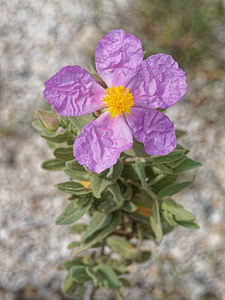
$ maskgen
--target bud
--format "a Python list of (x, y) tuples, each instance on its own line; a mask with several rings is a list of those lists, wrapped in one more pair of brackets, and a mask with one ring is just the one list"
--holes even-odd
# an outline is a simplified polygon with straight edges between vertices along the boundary
[(49, 131), (56, 131), (59, 126), (59, 122), (57, 118), (54, 113), (55, 112), (39, 110), (36, 112), (39, 119), (44, 128)]

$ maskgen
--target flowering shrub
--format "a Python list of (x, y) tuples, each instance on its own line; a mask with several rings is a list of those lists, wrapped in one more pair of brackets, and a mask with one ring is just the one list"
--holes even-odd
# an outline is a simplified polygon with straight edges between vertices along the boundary
[[(34, 127), (42, 132), (42, 136), (53, 150), (54, 158), (43, 163), (42, 167), (47, 170), (62, 170), (70, 177), (69, 181), (57, 184), (58, 189), (69, 194), (69, 204), (55, 222), (59, 225), (69, 225), (70, 233), (80, 233), (80, 241), (69, 244), (68, 248), (73, 250), (73, 258), (63, 263), (68, 273), (61, 289), (75, 299), (82, 299), (86, 282), (91, 282), (96, 290), (100, 287), (115, 290), (119, 298), (123, 299), (120, 289), (121, 285), (130, 286), (129, 282), (124, 275), (128, 273), (126, 267), (132, 263), (140, 263), (149, 260), (151, 253), (142, 249), (143, 241), (151, 239), (160, 244), (163, 236), (179, 225), (194, 229), (198, 228), (193, 215), (172, 199), (174, 195), (193, 182), (193, 178), (183, 181), (183, 174), (201, 164), (185, 156), (189, 152), (175, 141), (185, 132), (175, 130), (172, 121), (157, 108), (165, 109), (172, 106), (183, 97), (187, 89), (185, 74), (171, 56), (164, 54), (153, 55), (144, 60), (141, 43), (136, 37), (121, 30), (113, 30), (104, 36), (96, 48), (95, 57), (97, 73), (90, 74), (79, 66), (66, 66), (45, 82), (44, 98), (48, 101), (53, 109), (49, 111), (37, 111), (38, 119), (33, 123)], [(75, 223), (85, 214), (90, 215), (90, 223)]]

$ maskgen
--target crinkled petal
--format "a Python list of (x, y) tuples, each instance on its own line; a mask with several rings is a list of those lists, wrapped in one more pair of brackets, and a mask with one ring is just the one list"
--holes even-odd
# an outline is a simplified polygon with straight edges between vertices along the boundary
[(142, 62), (141, 68), (137, 75), (133, 79), (128, 86), (135, 99), (135, 106), (138, 106), (152, 108), (167, 108), (172, 106), (178, 101), (182, 99), (187, 90), (186, 78), (185, 74), (183, 70), (179, 68), (177, 63), (170, 55), (162, 54), (157, 54), (149, 57)]
[(150, 155), (166, 155), (172, 151), (176, 148), (176, 137), (173, 123), (169, 119), (168, 117), (159, 111), (153, 109), (149, 109), (137, 108), (133, 107), (131, 114), (127, 114), (126, 117), (129, 126), (136, 140), (143, 143), (145, 148), (146, 153)]
[(97, 83), (90, 74), (79, 66), (75, 65), (76, 66), (67, 66), (63, 68), (48, 80), (45, 83), (44, 98), (50, 103), (57, 113), (63, 116), (78, 116), (88, 114), (96, 111), (104, 107), (104, 105), (101, 100), (105, 92), (104, 88)]
[(141, 63), (143, 59), (143, 52), (141, 42), (135, 36), (131, 34), (127, 34), (122, 30), (113, 30), (106, 34), (97, 46), (95, 53), (95, 58), (96, 68), (100, 76), (104, 80), (108, 87), (115, 85), (121, 85), (125, 87), (137, 73), (139, 71)]
[(78, 162), (82, 165), (86, 166), (91, 171), (95, 172), (99, 174), (116, 163), (120, 155), (120, 153), (131, 148), (133, 143), (133, 140), (131, 132), (128, 126), (125, 121), (124, 117), (120, 116), (113, 118), (110, 117), (109, 112), (105, 112), (105, 113), (95, 120), (84, 126), (81, 133), (75, 141), (73, 148), (73, 153)]

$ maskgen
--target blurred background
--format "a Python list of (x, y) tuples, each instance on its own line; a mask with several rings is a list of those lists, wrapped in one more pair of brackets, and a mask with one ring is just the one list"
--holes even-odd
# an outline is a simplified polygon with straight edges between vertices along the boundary
[[(188, 79), (188, 91), (183, 100), (166, 112), (175, 123), (176, 128), (186, 130), (188, 134), (182, 138), (181, 144), (191, 150), (189, 156), (202, 162), (203, 166), (196, 171), (196, 179), (194, 184), (176, 197), (184, 206), (195, 214), (201, 229), (193, 231), (180, 227), (165, 237), (163, 243), (157, 247), (150, 241), (146, 246), (153, 254), (150, 261), (139, 266), (133, 265), (131, 271), (132, 290), (123, 290), (126, 300), (225, 300), (225, 122), (225, 0), (104, 0), (0, 0), (0, 157), (0, 300), (55, 300), (68, 299), (60, 293), (60, 283), (65, 274), (57, 268), (61, 261), (70, 257), (71, 253), (66, 247), (72, 239), (65, 228), (55, 226), (55, 219), (61, 212), (66, 203), (65, 196), (54, 187), (64, 176), (61, 172), (50, 173), (39, 168), (42, 162), (51, 157), (51, 152), (39, 135), (31, 126), (35, 110), (44, 107), (42, 94), (44, 81), (65, 65), (79, 65), (88, 68), (88, 64), (94, 62), (94, 51), (98, 42), (109, 30), (122, 28), (128, 33), (133, 33), (142, 41), (144, 49), (149, 55), (157, 53), (167, 53), (173, 56), (185, 71)], [(112, 292), (99, 291), (95, 299), (116, 299)]]

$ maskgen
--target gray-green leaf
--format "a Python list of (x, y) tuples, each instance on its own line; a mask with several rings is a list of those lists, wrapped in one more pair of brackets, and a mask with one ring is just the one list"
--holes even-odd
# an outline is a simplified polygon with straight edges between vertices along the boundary
[(66, 193), (68, 193), (74, 195), (85, 195), (91, 193), (91, 191), (86, 189), (84, 186), (77, 182), (72, 181), (68, 181), (66, 182), (60, 183), (56, 185), (57, 188), (62, 191)]
[(65, 209), (63, 213), (56, 219), (56, 224), (58, 225), (62, 225), (71, 224), (78, 220), (86, 213), (87, 213), (91, 206), (93, 202), (93, 198), (92, 196), (88, 198), (83, 198), (72, 200), (69, 204)]
[(56, 171), (64, 169), (65, 165), (65, 162), (61, 160), (57, 159), (50, 159), (42, 163), (41, 167), (46, 170), (52, 171)]
[(73, 152), (73, 146), (69, 146), (67, 147), (59, 147), (55, 149), (53, 153), (55, 157), (61, 160), (65, 161), (69, 161), (74, 159)]
[(163, 236), (162, 227), (160, 216), (158, 201), (157, 199), (156, 199), (151, 209), (150, 223), (153, 231), (156, 237), (158, 242), (160, 243), (162, 239)]
[(193, 182), (193, 178), (191, 181), (187, 181), (179, 183), (169, 185), (164, 188), (158, 193), (158, 197), (161, 198), (166, 196), (170, 196), (175, 194), (182, 190)]
[(162, 209), (171, 213), (175, 216), (175, 220), (178, 221), (190, 221), (194, 220), (194, 215), (191, 213), (185, 210), (182, 206), (178, 204), (174, 201), (171, 199), (167, 199), (162, 202)]

